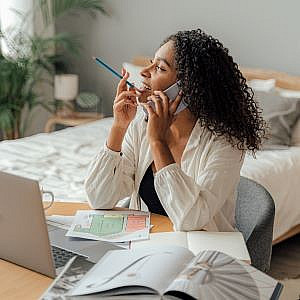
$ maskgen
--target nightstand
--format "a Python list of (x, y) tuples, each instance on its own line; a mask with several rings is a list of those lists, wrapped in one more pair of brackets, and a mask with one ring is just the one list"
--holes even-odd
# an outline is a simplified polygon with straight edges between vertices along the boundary
[(55, 125), (58, 124), (69, 126), (75, 126), (79, 125), (98, 120), (104, 118), (104, 114), (99, 113), (83, 112), (75, 112), (70, 116), (64, 116), (54, 115), (49, 118), (45, 126), (44, 131), (46, 133), (52, 132), (54, 128)]

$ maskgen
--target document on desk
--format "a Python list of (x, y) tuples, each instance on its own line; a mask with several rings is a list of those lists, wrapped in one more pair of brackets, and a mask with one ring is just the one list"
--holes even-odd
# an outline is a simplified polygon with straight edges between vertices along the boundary
[(170, 296), (174, 299), (204, 299), (208, 300), (221, 299), (278, 299), (282, 288), (281, 284), (269, 276), (245, 263), (218, 251), (202, 251), (195, 256), (186, 248), (174, 246), (157, 246), (153, 247), (147, 247), (131, 250), (120, 250), (109, 251), (67, 294), (77, 300), (77, 296), (90, 295), (101, 298), (103, 296), (108, 297), (112, 296), (151, 295)]
[(95, 240), (99, 240), (118, 243), (141, 240), (145, 240), (149, 238), (150, 226), (150, 215), (148, 212), (138, 211), (121, 211), (87, 210), (78, 210), (72, 224), (66, 235), (66, 236), (83, 238)]

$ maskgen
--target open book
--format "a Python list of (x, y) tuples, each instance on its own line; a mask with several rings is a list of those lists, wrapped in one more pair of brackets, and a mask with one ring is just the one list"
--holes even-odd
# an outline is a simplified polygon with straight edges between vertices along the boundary
[(207, 250), (201, 252), (196, 256), (187, 248), (173, 246), (151, 247), (129, 250), (117, 250), (108, 252), (76, 285), (68, 294), (72, 297), (82, 295), (104, 296), (137, 295), (155, 295), (183, 299), (203, 299), (207, 300), (214, 299), (277, 299), (281, 291), (282, 285), (267, 275), (245, 263), (220, 252)]

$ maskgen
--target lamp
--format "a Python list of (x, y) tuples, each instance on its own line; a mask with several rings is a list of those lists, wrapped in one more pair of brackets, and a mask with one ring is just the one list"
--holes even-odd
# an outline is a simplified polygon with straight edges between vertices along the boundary
[(63, 101), (63, 105), (58, 109), (57, 114), (61, 116), (72, 116), (74, 113), (74, 106), (72, 102), (71, 101), (75, 99), (78, 93), (78, 88), (79, 82), (78, 75), (74, 74), (62, 74), (60, 75), (55, 75), (54, 82), (54, 95), (55, 99)]

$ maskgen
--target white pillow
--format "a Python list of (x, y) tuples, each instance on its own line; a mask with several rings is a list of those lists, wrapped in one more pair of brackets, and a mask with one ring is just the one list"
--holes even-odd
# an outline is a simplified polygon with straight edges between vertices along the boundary
[(293, 128), (291, 136), (291, 145), (294, 146), (300, 146), (300, 117)]
[(132, 83), (137, 87), (141, 87), (143, 79), (141, 75), (140, 74), (141, 70), (145, 67), (138, 66), (124, 61), (123, 66), (129, 73), (131, 75), (129, 76), (128, 81)]
[(263, 149), (281, 149), (292, 145), (291, 135), (297, 120), (300, 116), (300, 103), (298, 94), (293, 91), (276, 88), (276, 80), (274, 79), (263, 80), (257, 79), (246, 82), (252, 88), (254, 92), (256, 100), (259, 102), (260, 106), (263, 110), (263, 118), (267, 121), (270, 128), (269, 139), (264, 141)]
[(300, 90), (292, 90), (280, 88), (276, 88), (276, 90), (282, 97), (291, 98), (296, 98), (300, 99)]
[(274, 79), (263, 80), (259, 79), (255, 79), (247, 81), (247, 85), (253, 89), (254, 91), (265, 92), (269, 92), (274, 89), (275, 89), (275, 86), (276, 80)]
[(263, 147), (265, 149), (273, 149), (279, 146), (278, 149), (282, 148), (281, 146), (291, 146), (291, 139), (292, 131), (297, 121), (300, 117), (300, 99), (294, 98), (286, 98), (279, 95), (276, 91), (272, 90), (273, 91), (267, 92), (255, 91), (255, 97), (259, 103), (263, 111), (263, 118), (267, 121), (270, 128), (270, 133), (269, 139), (265, 140)]

